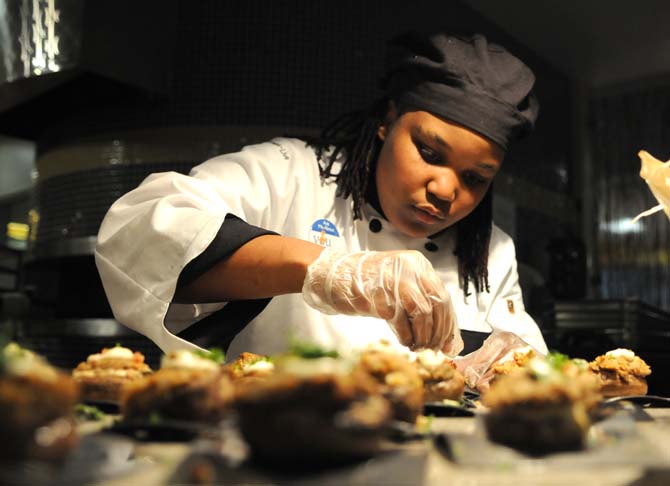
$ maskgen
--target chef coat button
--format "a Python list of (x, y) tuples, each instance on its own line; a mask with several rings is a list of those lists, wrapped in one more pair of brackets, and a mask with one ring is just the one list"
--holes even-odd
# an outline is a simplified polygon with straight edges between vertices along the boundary
[(429, 242), (427, 242), (424, 246), (427, 251), (433, 252), (437, 252), (439, 249), (438, 245), (431, 241)]
[(381, 222), (377, 219), (372, 219), (369, 223), (369, 228), (373, 233), (377, 233), (381, 231), (382, 230), (382, 226)]

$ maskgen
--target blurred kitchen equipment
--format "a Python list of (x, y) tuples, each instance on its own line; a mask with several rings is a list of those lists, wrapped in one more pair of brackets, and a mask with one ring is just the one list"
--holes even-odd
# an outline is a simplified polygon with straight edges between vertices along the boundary
[(556, 302), (554, 316), (555, 326), (551, 334), (546, 335), (549, 347), (574, 357), (592, 360), (598, 355), (617, 348), (630, 348), (652, 367), (652, 373), (648, 378), (650, 394), (670, 396), (670, 313), (659, 309), (636, 299), (625, 300), (591, 300)]

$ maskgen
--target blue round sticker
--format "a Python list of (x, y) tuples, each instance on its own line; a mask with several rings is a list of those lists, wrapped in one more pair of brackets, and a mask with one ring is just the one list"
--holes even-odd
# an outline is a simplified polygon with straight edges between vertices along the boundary
[(313, 242), (323, 246), (331, 246), (333, 238), (336, 238), (340, 236), (334, 224), (330, 221), (326, 219), (319, 219), (312, 224), (310, 232), (310, 238)]
[(326, 219), (319, 219), (314, 222), (311, 229), (314, 231), (321, 233), (322, 231), (326, 234), (332, 236), (339, 237), (339, 234), (334, 224)]

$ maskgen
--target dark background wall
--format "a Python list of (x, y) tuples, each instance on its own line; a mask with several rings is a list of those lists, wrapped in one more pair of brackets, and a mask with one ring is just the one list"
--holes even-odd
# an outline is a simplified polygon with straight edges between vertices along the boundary
[[(565, 227), (574, 227), (578, 220), (572, 195), (570, 145), (571, 96), (569, 80), (478, 13), (455, 1), (384, 2), (376, 1), (310, 2), (306, 1), (193, 2), (175, 1), (157, 2), (86, 2), (76, 17), (82, 18), (79, 67), (70, 78), (0, 115), (0, 132), (36, 140), (41, 181), (85, 168), (100, 170), (113, 165), (168, 162), (196, 163), (220, 151), (275, 134), (316, 130), (338, 115), (363, 106), (378, 97), (377, 82), (383, 68), (384, 40), (407, 29), (479, 31), (503, 44), (525, 60), (536, 71), (541, 113), (534, 136), (510, 151), (496, 189), (512, 209), (500, 223), (518, 239), (519, 257), (548, 277), (548, 261), (545, 249), (550, 238), (565, 233)], [(96, 221), (86, 222), (87, 215), (80, 211), (61, 237), (83, 236), (75, 226), (86, 225), (85, 233), (91, 233)], [(554, 198), (544, 197), (541, 188), (554, 192)], [(249, 127), (233, 136), (231, 127)], [(126, 56), (109, 54), (113, 45)], [(517, 179), (525, 181), (524, 190), (518, 190)]]
[[(62, 34), (59, 72), (37, 71), (29, 66), (23, 75), (0, 84), (0, 134), (35, 142), (38, 179), (34, 193), (37, 218), (31, 218), (31, 243), (26, 253), (25, 282), (31, 301), (30, 317), (22, 321), (23, 338), (63, 361), (76, 361), (107, 339), (119, 340), (120, 328), (115, 328), (91, 258), (96, 231), (107, 208), (119, 196), (136, 186), (148, 173), (158, 170), (186, 170), (208, 157), (280, 134), (313, 133), (336, 116), (374, 101), (380, 94), (376, 83), (382, 71), (385, 40), (408, 29), (477, 31), (500, 43), (526, 61), (536, 74), (541, 111), (534, 135), (509, 151), (502, 173), (495, 183), (498, 223), (516, 238), (519, 260), (529, 266), (536, 282), (553, 280), (548, 247), (553, 240), (579, 231), (579, 209), (574, 182), (575, 164), (572, 157), (573, 86), (569, 79), (481, 14), (457, 1), (266, 1), (224, 2), (215, 0), (113, 1), (59, 0), (60, 20), (54, 27)], [(16, 10), (16, 23), (3, 24), (16, 52), (20, 52), (21, 11)], [(535, 316), (542, 322), (544, 309), (540, 305)], [(13, 52), (5, 43), (2, 55)], [(21, 68), (20, 55), (11, 60)], [(31, 3), (45, 9), (46, 2)], [(97, 341), (89, 340), (94, 329)]]

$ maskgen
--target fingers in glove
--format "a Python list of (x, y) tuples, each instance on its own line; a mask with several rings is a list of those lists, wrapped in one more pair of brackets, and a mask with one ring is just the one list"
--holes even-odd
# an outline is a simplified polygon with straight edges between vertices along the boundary
[(458, 355), (462, 351), (464, 347), (464, 343), (457, 324), (455, 318), (453, 318), (451, 328), (450, 338), (445, 344), (442, 349), (443, 352), (449, 356), (453, 357)]
[(424, 297), (428, 306), (430, 306), (431, 322), (430, 337), (426, 345), (433, 349), (441, 350), (451, 338), (451, 325), (453, 309), (449, 297), (448, 293), (439, 280), (422, 275), (420, 281)]
[(477, 383), (477, 388), (480, 393), (484, 393), (488, 391), (490, 387), (491, 382), (495, 376), (495, 373), (491, 369), (487, 370)]
[(405, 315), (411, 328), (413, 337), (412, 347), (424, 347), (428, 344), (429, 340), (430, 329), (427, 329), (426, 316), (427, 307), (424, 296), (420, 294), (415, 282), (409, 281), (401, 281), (397, 286), (396, 306), (395, 313)]
[(433, 301), (432, 317), (433, 325), (433, 333), (430, 346), (433, 349), (441, 350), (451, 338), (451, 329), (448, 324), (450, 319), (448, 306), (442, 301), (437, 302)]
[(396, 315), (396, 307), (389, 298), (385, 289), (381, 288), (378, 288), (371, 291), (371, 313), (378, 316), (383, 319), (389, 321)]
[(411, 324), (404, 311), (397, 314), (400, 314), (387, 321), (396, 334), (400, 343), (411, 348), (414, 346), (414, 337)]
[(421, 313), (410, 317), (409, 319), (414, 339), (412, 348), (425, 348), (430, 346), (432, 322), (432, 316), (429, 314), (425, 314)]

